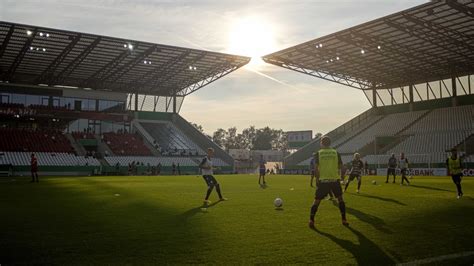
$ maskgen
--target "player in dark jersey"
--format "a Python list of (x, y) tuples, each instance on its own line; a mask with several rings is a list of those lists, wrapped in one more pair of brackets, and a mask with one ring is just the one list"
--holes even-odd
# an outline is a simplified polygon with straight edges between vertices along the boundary
[(392, 153), (391, 157), (389, 158), (387, 171), (387, 175), (386, 182), (384, 183), (388, 183), (389, 177), (389, 175), (393, 174), (393, 183), (395, 183), (396, 176), (397, 160), (395, 156), (396, 155)]
[(34, 153), (32, 153), (31, 156), (31, 174), (32, 178), (31, 182), (39, 182), (38, 171), (38, 165), (37, 158), (36, 158)]
[(345, 186), (344, 193), (347, 189), (351, 181), (353, 181), (356, 177), (358, 181), (357, 193), (361, 192), (360, 191), (361, 182), (362, 172), (364, 168), (364, 164), (360, 158), (360, 154), (359, 153), (355, 153), (350, 172), (349, 177)]
[(457, 149), (456, 150), (455, 148), (451, 150), (451, 157), (449, 157), (446, 161), (446, 163), (448, 175), (451, 175), (452, 179), (456, 186), (457, 190), (457, 199), (460, 199), (463, 195), (461, 183), (463, 175), (462, 171), (463, 167), (463, 163), (461, 158), (459, 156), (458, 158)]
[[(260, 155), (259, 168), (259, 185), (266, 185), (265, 179), (266, 169), (266, 165), (265, 167), (266, 162), (263, 157), (263, 155)], [(261, 183), (261, 181), (263, 178), (263, 183)]]

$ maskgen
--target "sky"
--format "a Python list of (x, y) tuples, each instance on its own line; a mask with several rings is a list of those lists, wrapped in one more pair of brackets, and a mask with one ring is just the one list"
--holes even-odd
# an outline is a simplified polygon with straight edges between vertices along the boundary
[(252, 125), (258, 128), (268, 126), (286, 131), (305, 130), (326, 133), (368, 109), (370, 105), (363, 93), (359, 90), (260, 62), (258, 57), (402, 10), (427, 2), (419, 0), (317, 0), (282, 1), (278, 0), (241, 1), (237, 0), (183, 1), (166, 1), (140, 0), (130, 1), (108, 0), (0, 0), (0, 20), (111, 36), (241, 55), (253, 57), (252, 63), (197, 91), (185, 98), (180, 114), (187, 120), (202, 125), (206, 133), (211, 133), (217, 129), (236, 126), (239, 131)]

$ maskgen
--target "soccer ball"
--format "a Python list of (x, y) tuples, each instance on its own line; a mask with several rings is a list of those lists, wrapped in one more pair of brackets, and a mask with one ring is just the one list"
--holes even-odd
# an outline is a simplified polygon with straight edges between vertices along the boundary
[(372, 184), (375, 185), (378, 183), (374, 180), (372, 180)]
[(278, 208), (282, 207), (283, 203), (283, 200), (280, 198), (276, 198), (274, 201), (274, 205), (277, 209)]

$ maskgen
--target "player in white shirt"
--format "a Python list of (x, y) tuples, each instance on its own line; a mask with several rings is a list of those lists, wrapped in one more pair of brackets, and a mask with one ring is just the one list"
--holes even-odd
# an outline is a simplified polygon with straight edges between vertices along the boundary
[(408, 168), (408, 159), (406, 158), (404, 153), (402, 152), (400, 156), (399, 165), (399, 167), (401, 172), (402, 178), (401, 184), (399, 185), (403, 185), (404, 183), (404, 181), (406, 181), (408, 186), (410, 183), (408, 179), (407, 180)]
[(208, 148), (207, 151), (207, 156), (203, 158), (202, 162), (200, 163), (199, 168), (201, 169), (203, 177), (208, 187), (208, 189), (204, 200), (204, 204), (207, 205), (211, 204), (211, 201), (209, 201), (209, 197), (215, 186), (220, 200), (222, 201), (227, 199), (222, 196), (221, 192), (220, 185), (214, 177), (213, 175), (213, 171), (216, 167), (213, 167), (212, 157), (214, 153), (214, 149), (212, 148)]

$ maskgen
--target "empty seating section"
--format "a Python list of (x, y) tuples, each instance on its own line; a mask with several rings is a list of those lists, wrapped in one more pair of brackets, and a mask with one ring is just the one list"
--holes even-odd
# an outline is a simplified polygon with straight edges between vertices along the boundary
[(110, 157), (104, 157), (108, 164), (113, 166), (118, 163), (122, 166), (126, 166), (130, 163), (135, 162), (142, 163), (146, 166), (148, 164), (156, 166), (159, 162), (164, 166), (171, 166), (173, 162), (176, 164), (180, 163), (180, 166), (197, 166), (197, 163), (191, 159), (186, 157), (161, 157), (141, 156), (143, 157), (135, 156), (112, 156)]
[(0, 151), (11, 151), (34, 152), (52, 152), (73, 153), (73, 149), (68, 139), (64, 136), (62, 132), (54, 130), (34, 130), (20, 129), (2, 128), (0, 131)]
[[(39, 166), (86, 166), (84, 165), (93, 166), (100, 166), (100, 162), (96, 159), (91, 157), (77, 156), (73, 154), (67, 153), (51, 153), (37, 152), (35, 154), (37, 158)], [(0, 164), (11, 164), (17, 166), (26, 166), (30, 165), (31, 153), (27, 152), (0, 152)]]
[[(390, 114), (380, 119), (379, 115), (372, 117), (372, 122), (381, 119), (371, 126), (365, 129), (355, 129), (353, 134), (347, 133), (333, 142), (333, 146), (342, 154), (348, 154), (358, 151), (366, 145), (374, 141), (376, 136), (405, 136), (406, 138), (395, 146), (389, 149), (386, 153), (388, 155), (378, 155), (362, 154), (363, 160), (367, 160), (371, 164), (386, 164), (389, 154), (394, 153), (398, 156), (402, 152), (410, 155), (412, 163), (443, 163), (446, 159), (447, 153), (446, 151), (461, 144), (474, 133), (474, 105), (462, 106), (436, 109), (429, 111), (420, 111)], [(309, 158), (297, 164), (300, 165), (309, 165), (310, 159)], [(343, 155), (343, 163), (350, 161), (350, 156)]]
[(442, 158), (441, 162), (445, 160), (446, 155), (446, 151), (460, 144), (474, 133), (474, 105), (446, 108), (442, 108), (434, 110), (418, 122), (403, 132), (402, 135), (408, 135), (409, 137), (391, 149), (388, 153), (398, 153), (402, 151), (408, 154), (419, 154), (432, 153), (435, 158)]
[(341, 153), (351, 153), (355, 152), (363, 147), (368, 144), (374, 141), (376, 136), (393, 136), (422, 116), (427, 111), (417, 111), (415, 112), (411, 112), (390, 114), (386, 116), (373, 125), (362, 132), (354, 138), (338, 147), (338, 151)]
[(119, 155), (125, 155), (146, 156), (151, 156), (152, 154), (144, 144), (140, 137), (135, 134), (125, 133), (104, 133), (104, 140), (110, 148), (114, 154)]
[(461, 130), (474, 130), (474, 105), (468, 105), (466, 106), (462, 106), (456, 107), (435, 109), (430, 113), (418, 122), (403, 132), (408, 134), (424, 132), (446, 131)]
[(162, 152), (166, 151), (181, 150), (198, 152), (201, 156), (205, 152), (196, 144), (190, 139), (180, 130), (170, 122), (154, 123), (145, 123), (140, 123), (143, 127), (157, 142), (160, 146)]
[(456, 146), (474, 132), (474, 131), (453, 131), (449, 132), (444, 132), (419, 134), (415, 135), (409, 137), (393, 148), (388, 151), (388, 153), (398, 153), (403, 152), (411, 154), (415, 154), (434, 153), (438, 152), (442, 153)]

